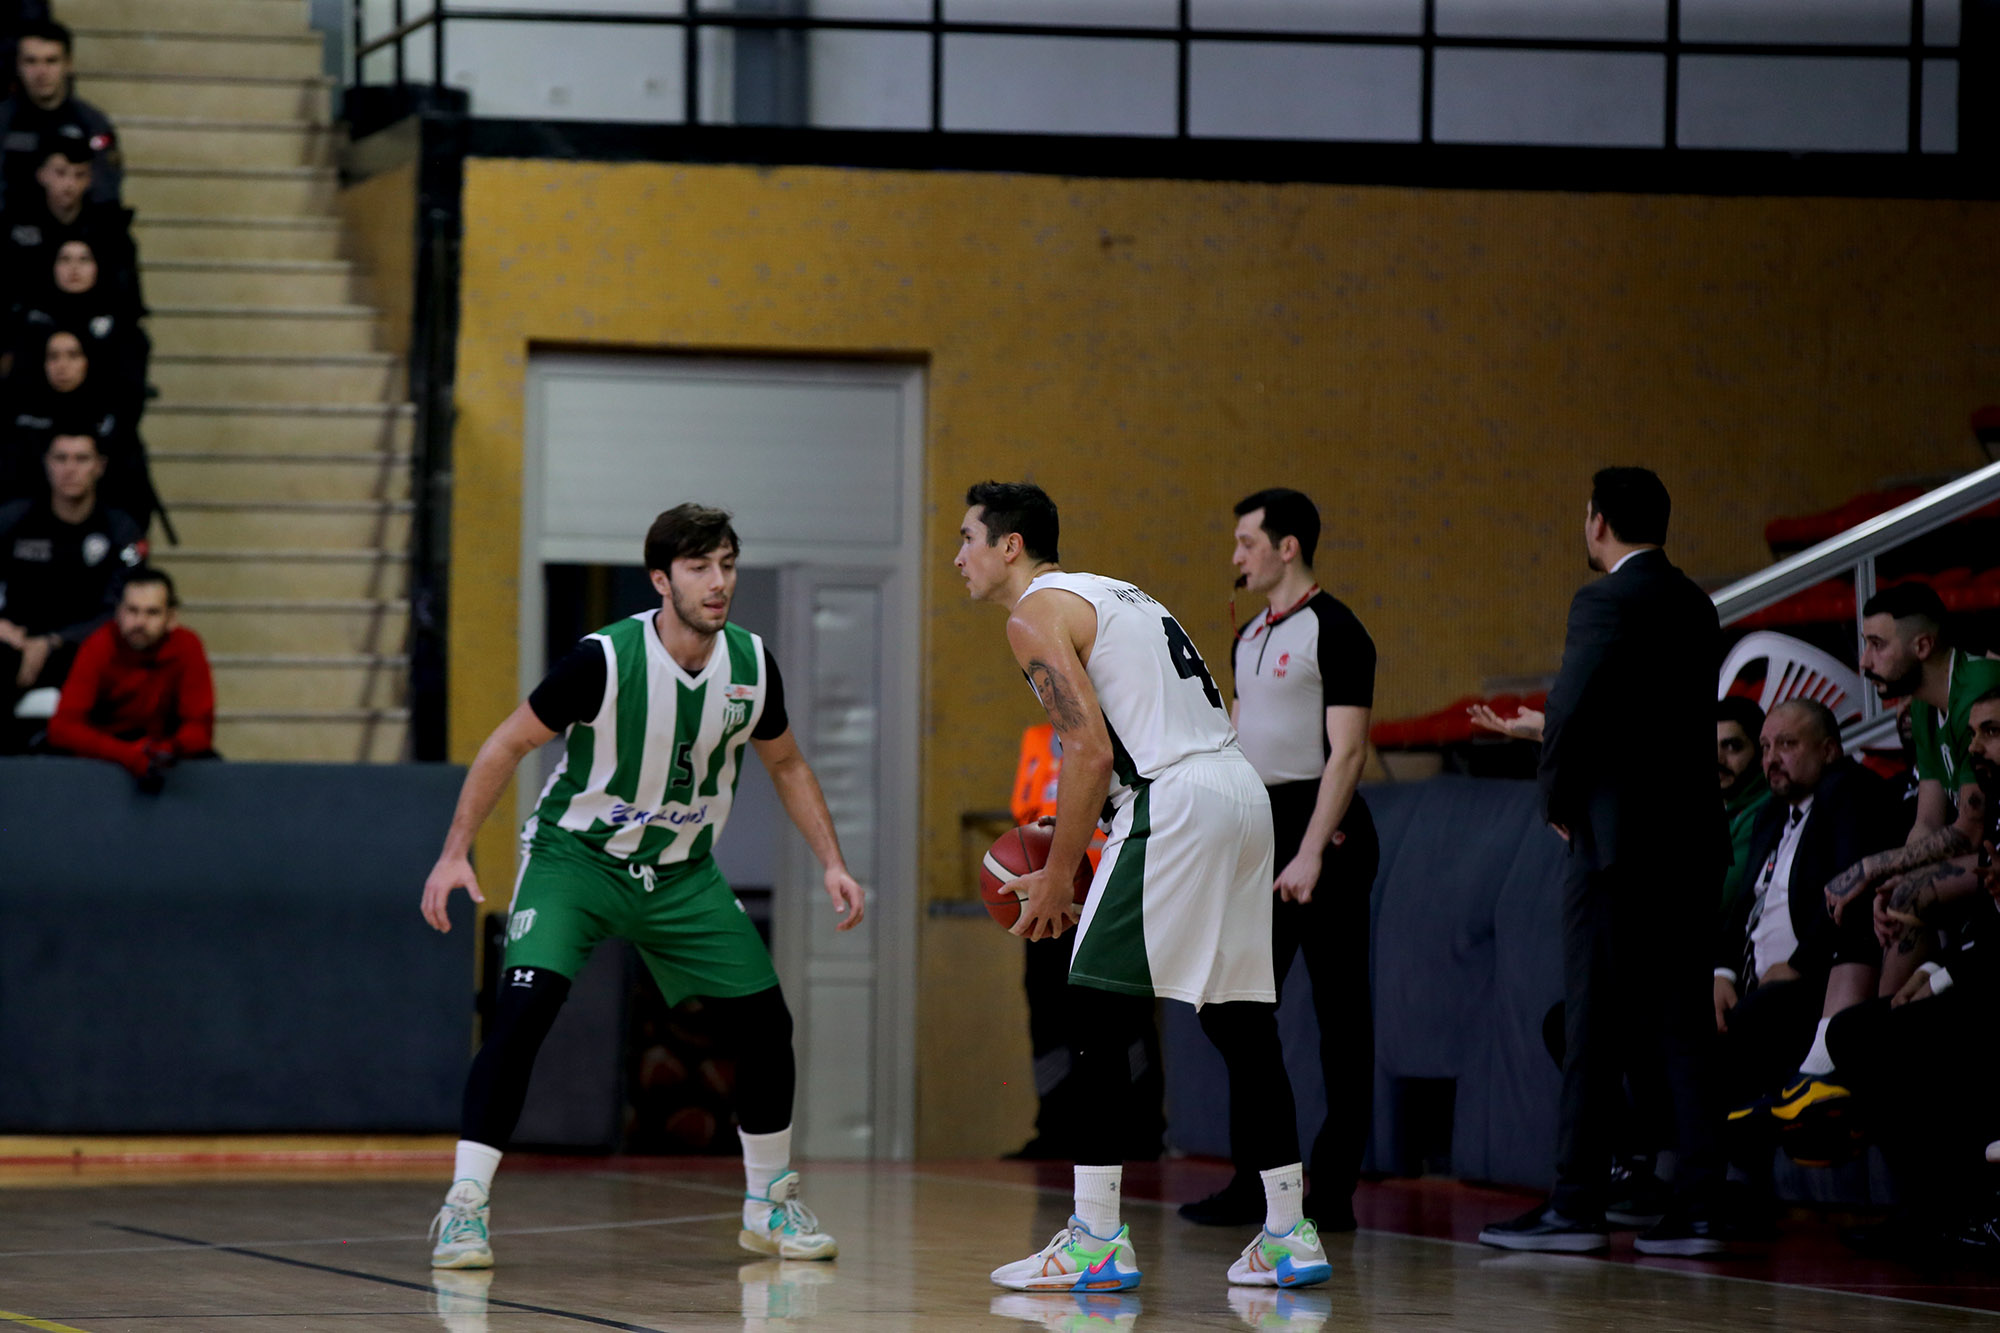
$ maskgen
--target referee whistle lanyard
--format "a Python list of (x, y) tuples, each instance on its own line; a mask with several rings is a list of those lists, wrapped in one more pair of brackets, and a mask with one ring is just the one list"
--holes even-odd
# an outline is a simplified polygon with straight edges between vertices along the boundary
[[(1304, 608), (1321, 590), (1316, 582), (1296, 603), (1281, 612), (1267, 609), (1263, 619), (1263, 628), (1266, 632)], [(1233, 638), (1239, 642), (1245, 641), (1243, 634), (1239, 628), (1234, 595), (1229, 600), (1229, 622)], [(1239, 579), (1236, 588), (1244, 587), (1245, 580)]]
[(634, 878), (642, 881), (645, 892), (649, 894), (655, 891), (656, 885), (656, 871), (654, 866), (646, 864), (628, 865), (628, 871)]

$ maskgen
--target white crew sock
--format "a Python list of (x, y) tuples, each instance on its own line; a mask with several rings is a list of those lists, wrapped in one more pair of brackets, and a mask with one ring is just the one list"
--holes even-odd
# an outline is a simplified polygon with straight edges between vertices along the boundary
[(1291, 1232), (1303, 1218), (1303, 1163), (1295, 1163), (1260, 1172), (1267, 1201), (1267, 1214), (1264, 1228), (1270, 1235), (1281, 1236)]
[(456, 1145), (453, 1183), (467, 1179), (476, 1182), (484, 1192), (490, 1194), (492, 1182), (503, 1155), (501, 1150), (481, 1143), (460, 1139)]
[(1811, 1048), (1799, 1067), (1799, 1073), (1815, 1076), (1824, 1076), (1833, 1072), (1835, 1066), (1827, 1046), (1827, 1035), (1830, 1019), (1822, 1018), (1818, 1021), (1815, 1037)]
[(761, 1230), (767, 1225), (772, 1206), (767, 1200), (773, 1183), (790, 1170), (791, 1127), (766, 1134), (754, 1134), (739, 1130), (739, 1138), (742, 1145), (746, 1185), (744, 1220), (746, 1228)]
[(1120, 1227), (1120, 1198), (1123, 1166), (1074, 1166), (1074, 1186), (1075, 1214), (1093, 1236), (1103, 1239), (1114, 1238)]

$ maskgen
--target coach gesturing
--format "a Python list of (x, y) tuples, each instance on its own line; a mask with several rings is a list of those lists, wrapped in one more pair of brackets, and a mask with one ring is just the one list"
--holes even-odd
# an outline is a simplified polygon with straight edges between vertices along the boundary
[(1547, 1204), (1481, 1232), (1481, 1242), (1512, 1249), (1590, 1252), (1607, 1248), (1605, 1209), (1613, 1121), (1627, 1071), (1664, 1074), (1680, 1150), (1675, 1202), (1664, 1220), (1635, 1241), (1641, 1254), (1702, 1255), (1725, 1247), (1713, 1206), (1720, 1166), (1708, 1065), (1713, 1029), (1711, 969), (1704, 948), (1728, 855), (1727, 837), (1716, 802), (1710, 739), (1722, 638), (1714, 605), (1663, 553), (1671, 501), (1658, 476), (1643, 468), (1606, 468), (1595, 475), (1584, 530), (1590, 566), (1606, 576), (1580, 589), (1571, 605), (1560, 673), (1550, 692), (1539, 775), (1548, 822), (1570, 843), (1563, 907), (1566, 1040), (1554, 1190)]

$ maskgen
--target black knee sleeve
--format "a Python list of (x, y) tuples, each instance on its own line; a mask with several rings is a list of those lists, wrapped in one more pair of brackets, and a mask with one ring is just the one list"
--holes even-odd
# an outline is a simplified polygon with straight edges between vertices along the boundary
[(736, 1109), (741, 1129), (750, 1134), (766, 1134), (785, 1129), (791, 1124), (796, 1080), (792, 1017), (778, 986), (748, 996), (725, 998), (704, 997), (703, 1004), (714, 1019), (714, 1030), (723, 1047), (734, 1056), (736, 1065)]
[(544, 968), (509, 967), (502, 978), (493, 1022), (468, 1076), (462, 1111), (462, 1138), (505, 1150), (519, 1119), (536, 1056), (570, 990), (570, 980)]

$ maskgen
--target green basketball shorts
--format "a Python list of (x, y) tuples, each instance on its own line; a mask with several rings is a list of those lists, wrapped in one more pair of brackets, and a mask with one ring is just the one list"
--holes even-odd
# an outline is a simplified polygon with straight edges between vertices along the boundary
[(644, 867), (607, 857), (560, 831), (541, 831), (526, 847), (508, 918), (505, 966), (545, 968), (573, 980), (597, 944), (610, 937), (629, 941), (639, 952), (669, 1006), (690, 996), (737, 997), (756, 993), (779, 984), (769, 954), (749, 918), (709, 855), (675, 865)]

